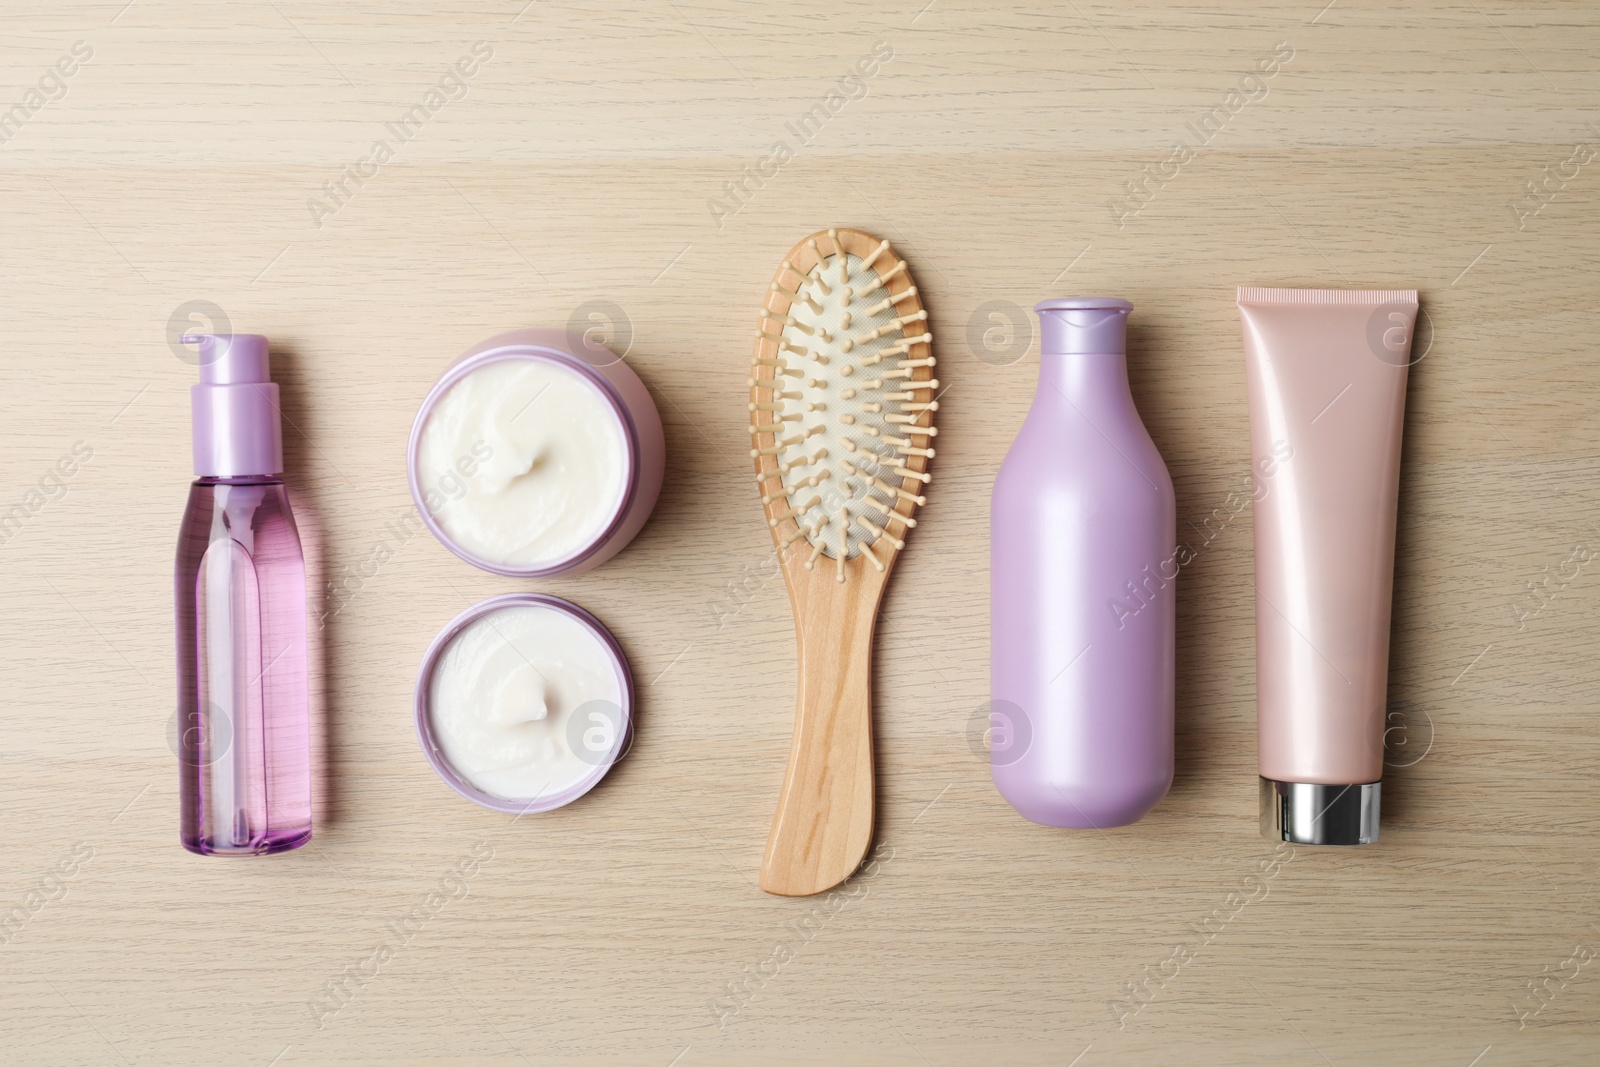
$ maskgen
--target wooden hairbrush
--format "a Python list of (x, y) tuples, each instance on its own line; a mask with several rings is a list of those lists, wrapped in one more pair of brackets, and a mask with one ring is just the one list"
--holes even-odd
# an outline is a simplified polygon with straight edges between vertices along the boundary
[(758, 484), (794, 610), (798, 649), (798, 708), (788, 764), (761, 871), (760, 885), (768, 893), (795, 897), (820, 893), (842, 882), (860, 865), (872, 838), (874, 785), (871, 727), (871, 652), (879, 602), (927, 481), (937, 402), (928, 318), (906, 264), (891, 253), (889, 243), (852, 229), (829, 229), (806, 238), (788, 253), (767, 292), (755, 341), (749, 410)]

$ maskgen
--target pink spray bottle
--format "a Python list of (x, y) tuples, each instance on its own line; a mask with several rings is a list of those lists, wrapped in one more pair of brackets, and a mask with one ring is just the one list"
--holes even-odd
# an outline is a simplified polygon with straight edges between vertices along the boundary
[(1017, 811), (1034, 822), (1057, 827), (1102, 828), (1134, 823), (1161, 801), (1172, 781), (1174, 764), (1175, 606), (1178, 567), (1175, 494), (1169, 474), (1134, 405), (1127, 378), (1124, 334), (1132, 303), (1117, 298), (1076, 298), (1040, 302), (1041, 366), (1035, 401), (996, 478), (992, 500), (991, 614), (991, 771), (998, 790)]
[(255, 334), (185, 336), (184, 343), (200, 345), (200, 383), (192, 388), (194, 481), (180, 530), (175, 570), (181, 830), (183, 847), (204, 855), (258, 855), (298, 848), (312, 836), (305, 566), (284, 483), (278, 388), (269, 378), (267, 338)]

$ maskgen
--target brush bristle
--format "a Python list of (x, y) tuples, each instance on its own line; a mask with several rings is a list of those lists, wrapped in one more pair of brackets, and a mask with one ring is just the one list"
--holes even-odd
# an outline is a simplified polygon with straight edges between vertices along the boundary
[(932, 380), (931, 331), (904, 262), (895, 258), (886, 241), (878, 242), (862, 257), (846, 251), (837, 230), (809, 239), (796, 257), (807, 263), (806, 251), (819, 262), (806, 271), (792, 259), (786, 261), (763, 309), (752, 368), (751, 429), (764, 503), (778, 507), (768, 518), (774, 529), (795, 527), (779, 541), (785, 546), (805, 539), (804, 566), (812, 570), (822, 557), (832, 558), (837, 581), (846, 581), (846, 562), (860, 557), (881, 573), (915, 522), (910, 513), (926, 499), (918, 492), (930, 479), (924, 468), (935, 454), (932, 419), (939, 382)]

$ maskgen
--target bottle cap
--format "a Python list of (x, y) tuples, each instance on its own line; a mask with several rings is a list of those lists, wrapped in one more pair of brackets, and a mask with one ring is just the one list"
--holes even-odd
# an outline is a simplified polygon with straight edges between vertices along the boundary
[(270, 381), (267, 337), (248, 334), (201, 334), (183, 336), (182, 343), (199, 345), (200, 383), (191, 388), (193, 458), (195, 475), (202, 477), (243, 477), (276, 475), (283, 471), (281, 425), (278, 386)]
[(1130, 301), (1113, 297), (1078, 297), (1042, 301), (1034, 307), (1041, 323), (1041, 355), (1092, 354), (1123, 355), (1126, 349), (1126, 321), (1133, 307)]
[(1260, 781), (1260, 828), (1263, 836), (1271, 840), (1296, 844), (1350, 846), (1375, 843), (1379, 838), (1381, 782), (1346, 785), (1276, 781), (1262, 777)]

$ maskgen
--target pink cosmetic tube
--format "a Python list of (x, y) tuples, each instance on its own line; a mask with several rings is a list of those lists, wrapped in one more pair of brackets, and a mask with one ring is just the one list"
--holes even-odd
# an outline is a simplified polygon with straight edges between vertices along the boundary
[(1316, 845), (1364, 845), (1378, 840), (1398, 483), (1405, 395), (1418, 300), (1416, 291), (1315, 290), (1241, 287), (1238, 292), (1246, 360), (1253, 465), (1259, 768), (1262, 834), (1270, 839)]

